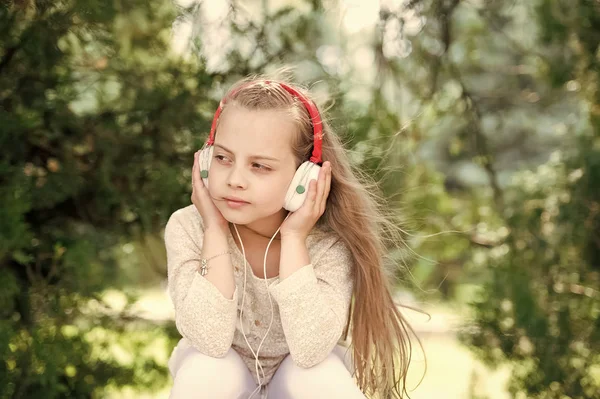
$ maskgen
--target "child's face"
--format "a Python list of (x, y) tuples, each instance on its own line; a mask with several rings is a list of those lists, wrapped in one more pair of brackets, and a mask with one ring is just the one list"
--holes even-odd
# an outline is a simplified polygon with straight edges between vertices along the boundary
[[(227, 221), (241, 225), (247, 224), (270, 217), (276, 217), (282, 211), (285, 195), (296, 170), (295, 158), (292, 152), (291, 144), (296, 128), (289, 115), (282, 111), (272, 110), (249, 110), (242, 107), (231, 106), (225, 109), (221, 115), (214, 145), (214, 150), (209, 173), (209, 191), (217, 207)], [(241, 205), (229, 202), (224, 198), (235, 197), (249, 203)]]

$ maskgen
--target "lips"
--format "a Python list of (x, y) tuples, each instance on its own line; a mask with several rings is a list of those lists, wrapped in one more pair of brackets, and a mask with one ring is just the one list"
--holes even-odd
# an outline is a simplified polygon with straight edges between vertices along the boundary
[(242, 199), (237, 197), (224, 197), (225, 200), (238, 203), (250, 203)]

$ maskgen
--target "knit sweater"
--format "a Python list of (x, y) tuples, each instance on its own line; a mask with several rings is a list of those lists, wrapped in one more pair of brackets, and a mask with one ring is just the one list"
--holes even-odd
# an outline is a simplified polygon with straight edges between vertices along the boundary
[[(272, 294), (274, 313), (272, 326), (259, 352), (259, 360), (265, 372), (264, 384), (268, 383), (282, 361), (289, 353), (297, 366), (306, 368), (316, 365), (326, 358), (341, 338), (347, 320), (353, 287), (352, 276), (353, 261), (350, 251), (337, 234), (315, 227), (307, 237), (306, 244), (311, 262), (282, 280), (276, 277), (265, 279), (255, 276), (250, 265), (246, 262), (246, 287), (242, 322), (247, 339), (255, 353), (266, 333), (271, 319), (271, 310), (267, 290)], [(202, 353), (212, 357), (224, 357), (231, 347), (238, 353), (258, 384), (255, 369), (255, 359), (243, 336), (239, 319), (244, 283), (244, 258), (232, 236), (228, 231), (228, 240), (236, 287), (232, 299), (227, 298), (210, 282), (199, 273), (204, 231), (201, 216), (193, 204), (174, 212), (167, 223), (164, 235), (168, 264), (168, 291), (174, 306), (176, 327), (186, 342)]]

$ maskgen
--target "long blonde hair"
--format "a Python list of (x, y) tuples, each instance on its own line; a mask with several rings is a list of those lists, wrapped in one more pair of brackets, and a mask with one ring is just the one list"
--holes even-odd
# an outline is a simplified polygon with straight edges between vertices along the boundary
[[(403, 245), (402, 233), (382, 196), (378, 194), (377, 186), (364, 174), (352, 167), (341, 139), (336, 135), (321, 113), (323, 121), (323, 132), (322, 159), (331, 162), (331, 187), (325, 211), (318, 223), (320, 227), (333, 230), (340, 236), (352, 253), (354, 264), (353, 277), (354, 281), (353, 300), (344, 336), (350, 332), (355, 374), (359, 387), (367, 396), (387, 399), (407, 397), (406, 378), (413, 348), (408, 333), (414, 333), (393, 300), (391, 282), (386, 267), (387, 252), (391, 246)], [(234, 104), (249, 109), (279, 109), (289, 111), (298, 126), (298, 132), (292, 145), (298, 166), (310, 157), (313, 145), (313, 129), (309, 115), (301, 101), (295, 98), (279, 85), (271, 82), (284, 82), (310, 99), (307, 91), (287, 81), (260, 76), (253, 76), (239, 82), (230, 89), (224, 107)]]

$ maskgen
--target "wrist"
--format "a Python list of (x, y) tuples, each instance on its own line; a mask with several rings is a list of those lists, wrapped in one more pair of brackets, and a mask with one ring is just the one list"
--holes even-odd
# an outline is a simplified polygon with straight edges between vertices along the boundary
[(204, 227), (204, 234), (214, 234), (227, 236), (228, 232), (228, 226), (210, 225)]
[(306, 241), (307, 235), (302, 233), (294, 232), (290, 232), (284, 233), (286, 232), (281, 232), (281, 240), (284, 241), (297, 241), (303, 243)]

